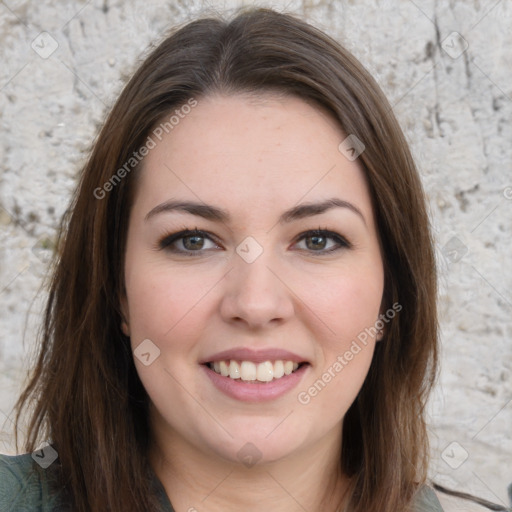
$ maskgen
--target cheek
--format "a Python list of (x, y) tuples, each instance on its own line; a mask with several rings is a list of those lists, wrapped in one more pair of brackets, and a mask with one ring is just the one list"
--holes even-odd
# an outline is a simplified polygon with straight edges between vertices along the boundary
[[(127, 272), (126, 287), (128, 299), (131, 332), (136, 335), (144, 337), (152, 337), (163, 342), (167, 336), (171, 337), (176, 331), (183, 330), (197, 319), (201, 299), (209, 289), (208, 282), (191, 272), (175, 270), (171, 271), (163, 266), (150, 263), (138, 263), (134, 260), (133, 267), (127, 266)], [(130, 267), (137, 270), (130, 272)]]
[(197, 338), (201, 323), (201, 298), (205, 293), (204, 286), (199, 285), (199, 278), (191, 272), (170, 271), (151, 262), (132, 267), (138, 269), (130, 274), (126, 284), (130, 317), (130, 325), (132, 350), (136, 350), (143, 340), (149, 339), (160, 351), (158, 356), (148, 367), (135, 360), (139, 376), (151, 399), (160, 410), (165, 410), (171, 395), (174, 405), (180, 410), (185, 410), (187, 402), (184, 398), (179, 382), (188, 382), (188, 362), (195, 357)]
[(375, 344), (375, 325), (378, 320), (383, 290), (383, 274), (380, 270), (380, 266), (376, 265), (366, 271), (353, 267), (329, 277), (325, 276), (303, 282), (302, 297), (308, 297), (304, 301), (316, 316), (316, 329), (311, 333), (315, 339), (317, 365), (311, 379), (302, 390), (303, 394), (298, 397), (300, 404), (312, 403), (314, 409), (334, 418), (341, 418), (357, 395), (365, 379), (372, 360)]
[(316, 356), (317, 364), (310, 378), (301, 388), (296, 399), (311, 414), (323, 417), (327, 426), (340, 422), (357, 396), (366, 378), (373, 357), (375, 345), (375, 323), (378, 318), (381, 297), (380, 288), (365, 287), (358, 281), (343, 280), (338, 287), (334, 287), (324, 296), (324, 300), (316, 300), (320, 318), (325, 320), (326, 327), (322, 322), (318, 322), (321, 334), (316, 335)]
[(347, 342), (355, 338), (362, 332), (374, 326), (378, 319), (383, 293), (383, 277), (380, 271), (374, 269), (372, 273), (363, 273), (355, 271), (340, 272), (336, 275), (304, 281), (302, 289), (300, 293), (304, 300), (305, 305), (317, 315), (319, 324), (326, 335), (326, 341), (334, 349), (342, 349)]

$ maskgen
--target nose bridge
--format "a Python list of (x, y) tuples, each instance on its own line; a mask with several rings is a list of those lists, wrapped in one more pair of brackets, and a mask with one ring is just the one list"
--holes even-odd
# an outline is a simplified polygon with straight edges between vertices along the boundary
[(227, 281), (227, 287), (222, 302), (222, 313), (226, 320), (240, 319), (252, 326), (263, 326), (274, 319), (285, 319), (293, 313), (293, 306), (289, 290), (279, 277), (279, 270), (278, 259), (270, 248), (265, 248), (252, 237), (247, 237), (236, 249), (237, 254), (234, 255), (233, 268), (226, 277)]

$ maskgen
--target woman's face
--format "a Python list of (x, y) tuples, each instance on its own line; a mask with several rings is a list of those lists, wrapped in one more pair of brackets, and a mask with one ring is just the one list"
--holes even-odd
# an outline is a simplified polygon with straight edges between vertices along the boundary
[[(299, 98), (270, 96), (216, 96), (203, 98), (170, 128), (152, 133), (156, 146), (146, 155), (129, 221), (125, 271), (126, 295), (123, 306), (137, 370), (152, 403), (152, 427), (160, 438), (233, 461), (271, 461), (339, 445), (343, 418), (366, 378), (376, 342), (374, 326), (379, 317), (384, 282), (382, 261), (370, 196), (360, 164), (347, 158), (337, 147), (347, 136), (329, 116)], [(181, 238), (170, 236), (186, 229), (201, 231)], [(329, 230), (326, 234), (306, 234), (315, 229)]]

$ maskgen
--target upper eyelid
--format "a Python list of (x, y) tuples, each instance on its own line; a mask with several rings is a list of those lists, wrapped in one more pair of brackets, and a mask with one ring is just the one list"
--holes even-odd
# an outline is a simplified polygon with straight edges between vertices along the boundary
[[(173, 239), (170, 243), (162, 248), (166, 248), (169, 245), (189, 236), (199, 235), (209, 239), (218, 245), (220, 245), (217, 237), (208, 231), (196, 228), (192, 229), (187, 228), (165, 236), (160, 239), (159, 245), (163, 245), (168, 239)], [(308, 236), (314, 236), (316, 232), (321, 234), (336, 241), (340, 246), (344, 245), (348, 247), (352, 246), (351, 242), (344, 236), (331, 230), (324, 228), (315, 228), (306, 230), (298, 234), (295, 238), (294, 244)], [(202, 252), (201, 250), (195, 251), (189, 251), (177, 250), (177, 252)], [(310, 251), (321, 253), (330, 251)], [(336, 239), (340, 239), (339, 243)]]

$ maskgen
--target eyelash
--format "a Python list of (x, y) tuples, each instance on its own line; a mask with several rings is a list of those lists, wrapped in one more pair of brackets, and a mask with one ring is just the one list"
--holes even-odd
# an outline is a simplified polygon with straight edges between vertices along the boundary
[[(163, 250), (192, 257), (196, 257), (207, 250), (200, 249), (196, 251), (184, 250), (169, 247), (174, 243), (184, 238), (194, 236), (198, 236), (209, 239), (219, 245), (211, 234), (196, 227), (195, 229), (187, 229), (163, 236), (157, 243), (156, 250)], [(318, 251), (303, 249), (307, 251), (319, 256), (331, 254), (342, 249), (349, 249), (353, 246), (344, 237), (330, 230), (322, 228), (310, 230), (300, 234), (294, 243), (297, 243), (306, 238), (315, 236), (329, 238), (335, 241), (339, 246), (328, 250), (322, 250)]]

